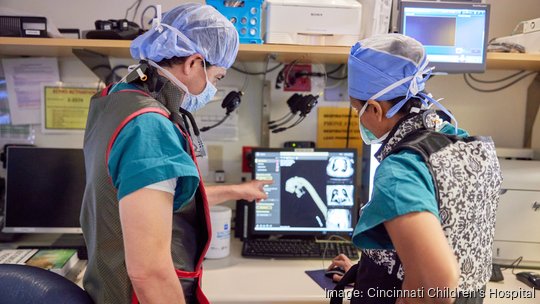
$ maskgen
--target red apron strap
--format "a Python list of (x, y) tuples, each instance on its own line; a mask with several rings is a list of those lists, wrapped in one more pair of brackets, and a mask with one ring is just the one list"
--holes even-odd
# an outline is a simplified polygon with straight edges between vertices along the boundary
[(107, 96), (110, 89), (113, 84), (112, 83), (108, 85), (101, 91), (100, 97), (102, 97)]

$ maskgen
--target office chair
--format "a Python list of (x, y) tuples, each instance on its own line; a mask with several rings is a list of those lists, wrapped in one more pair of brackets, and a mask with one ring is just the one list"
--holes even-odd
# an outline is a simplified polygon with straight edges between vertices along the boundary
[(0, 302), (3, 304), (17, 304), (21, 303), (30, 304), (69, 304), (93, 304), (92, 300), (86, 292), (74, 283), (70, 281), (62, 276), (50, 271), (35, 267), (26, 265), (0, 264)]

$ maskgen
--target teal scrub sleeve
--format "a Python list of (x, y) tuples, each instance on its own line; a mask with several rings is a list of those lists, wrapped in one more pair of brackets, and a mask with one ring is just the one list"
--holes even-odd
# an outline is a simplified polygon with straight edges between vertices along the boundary
[(418, 154), (408, 151), (403, 151), (389, 156), (382, 161), (376, 170), (374, 178), (374, 185), (371, 200), (362, 208), (359, 221), (355, 228), (353, 235), (353, 241), (356, 246), (363, 249), (394, 249), (391, 241), (386, 230), (382, 224), (399, 216), (414, 212), (429, 212), (435, 215), (439, 220), (438, 207), (433, 179), (426, 164)]
[(187, 151), (186, 142), (178, 130), (169, 119), (160, 114), (154, 113), (146, 113), (136, 117), (125, 126), (120, 132), (114, 143), (109, 156), (108, 168), (113, 184), (118, 190), (118, 200), (133, 192), (151, 184), (176, 177), (177, 181), (174, 198), (174, 210), (178, 209), (183, 204), (191, 199), (195, 193), (200, 182), (197, 168), (193, 160)]

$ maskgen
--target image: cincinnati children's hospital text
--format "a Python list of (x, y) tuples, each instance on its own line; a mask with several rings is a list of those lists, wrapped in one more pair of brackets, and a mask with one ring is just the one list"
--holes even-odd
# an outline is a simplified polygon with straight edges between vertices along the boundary
[(506, 299), (510, 300), (519, 299), (536, 298), (536, 294), (534, 288), (520, 288), (516, 290), (503, 290), (491, 288), (485, 290), (469, 291), (464, 291), (456, 289), (444, 288), (422, 288), (412, 290), (388, 289), (370, 288), (363, 291), (350, 289), (342, 290), (333, 290), (325, 289), (326, 298), (339, 297), (346, 299), (357, 298), (423, 298), (427, 297), (434, 298), (455, 298), (460, 297), (471, 298)]

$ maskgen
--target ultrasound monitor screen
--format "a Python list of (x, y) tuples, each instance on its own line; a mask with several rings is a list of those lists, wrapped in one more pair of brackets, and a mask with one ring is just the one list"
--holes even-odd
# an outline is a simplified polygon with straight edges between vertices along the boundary
[(314, 234), (337, 233), (351, 233), (354, 227), (356, 199), (355, 187), (356, 175), (356, 151), (351, 149), (329, 150), (301, 151), (269, 150), (254, 150), (254, 175), (256, 179), (267, 180), (271, 179), (275, 182), (265, 189), (269, 198), (256, 204), (252, 233), (257, 234)]
[(84, 157), (81, 149), (38, 148), (34, 147), (9, 147), (7, 154), (5, 222), (4, 232), (29, 233), (82, 233), (79, 221), (81, 206), (85, 185), (85, 178)]
[(430, 66), (435, 66), (434, 72), (446, 72), (450, 73), (475, 72), (483, 71), (485, 67), (489, 17), (489, 5), (476, 3), (456, 3), (425, 1), (401, 1), (399, 25), (400, 32), (421, 42), (424, 46)]

